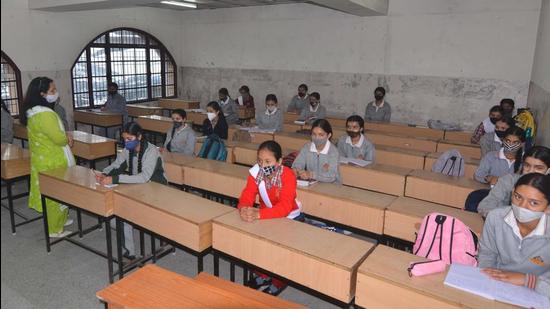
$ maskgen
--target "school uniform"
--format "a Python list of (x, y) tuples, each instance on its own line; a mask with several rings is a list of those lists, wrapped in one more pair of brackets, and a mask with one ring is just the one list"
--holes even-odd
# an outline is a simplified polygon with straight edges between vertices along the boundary
[(487, 117), (477, 126), (471, 138), (471, 143), (476, 144), (480, 142), (481, 137), (485, 134), (489, 133), (493, 133), (495, 130), (495, 125), (491, 122), (489, 117)]
[(193, 156), (196, 142), (196, 137), (194, 132), (191, 127), (186, 124), (185, 123), (182, 127), (177, 129), (173, 128), (169, 130), (166, 134), (166, 139), (164, 143), (164, 147), (170, 152), (179, 153), (186, 155)]
[(309, 106), (309, 96), (306, 94), (303, 98), (298, 95), (296, 95), (292, 98), (290, 103), (287, 108), (287, 112), (295, 112), (299, 114), (301, 114), (302, 110), (306, 107)]
[(366, 107), (365, 114), (365, 121), (378, 122), (390, 122), (391, 118), (391, 107), (388, 102), (384, 101), (378, 106), (375, 101), (371, 101), (373, 102), (368, 103)]
[(318, 119), (322, 119), (326, 118), (326, 110), (324, 106), (323, 106), (319, 103), (314, 109), (309, 103), (308, 106), (303, 108), (301, 113), (298, 119), (300, 121), (304, 121), (309, 124)]
[(511, 194), (514, 189), (515, 184), (519, 178), (523, 175), (512, 173), (500, 177), (494, 187), (490, 191), (488, 195), (479, 203), (477, 210), (483, 217), (486, 217), (491, 210), (509, 205), (510, 205), (511, 201)]
[(357, 144), (353, 144), (350, 136), (346, 135), (341, 136), (338, 141), (337, 146), (341, 156), (348, 158), (352, 158), (356, 159), (362, 156), (362, 160), (370, 161), (374, 163), (375, 157), (375, 148), (373, 144), (361, 133), (359, 142)]
[(276, 132), (281, 132), (283, 128), (283, 112), (277, 108), (274, 112), (270, 113), (268, 109), (263, 113), (259, 114), (256, 118), (256, 123), (260, 129), (267, 130), (273, 130)]
[[(139, 153), (134, 153), (131, 158), (128, 150), (124, 149), (118, 154), (116, 160), (110, 165), (103, 170), (103, 173), (112, 177), (113, 184), (122, 183), (145, 183), (152, 181), (164, 184), (168, 184), (167, 178), (164, 169), (161, 155), (156, 146), (146, 141), (143, 146), (143, 155), (141, 161), (141, 172), (139, 172)], [(124, 223), (124, 246), (130, 255), (135, 255), (134, 239), (133, 234), (133, 229), (131, 225)], [(132, 170), (128, 172), (130, 168), (130, 158), (132, 161)]]
[(529, 235), (522, 237), (516, 220), (511, 207), (509, 206), (495, 209), (489, 213), (485, 222), (479, 249), (478, 261), (480, 268), (495, 268), (507, 271), (524, 273), (528, 275), (525, 286), (532, 289), (546, 297), (550, 297), (550, 218), (547, 214), (542, 216), (537, 226)]
[(230, 124), (235, 124), (239, 121), (238, 114), (238, 108), (234, 100), (233, 100), (229, 97), (227, 97), (225, 101), (219, 100), (219, 104), (224, 115), (226, 120), (227, 124), (232, 125)]
[(203, 123), (202, 129), (202, 133), (206, 136), (208, 136), (212, 134), (215, 134), (222, 139), (228, 140), (228, 125), (225, 119), (226, 118), (220, 117), (218, 116), (217, 120), (214, 121), (214, 125), (209, 119), (205, 119)]
[(305, 170), (312, 173), (312, 179), (322, 182), (333, 183), (341, 183), (341, 179), (339, 171), (339, 153), (337, 148), (329, 140), (319, 153), (312, 141), (305, 144), (296, 158), (292, 165), (292, 169)]
[(481, 162), (474, 175), (474, 179), (482, 183), (488, 183), (485, 177), (492, 176), (501, 177), (505, 175), (514, 173), (514, 161), (507, 159), (504, 155), (503, 148), (497, 151), (490, 152), (482, 158)]
[(492, 132), (490, 133), (484, 134), (481, 138), (479, 142), (481, 150), (481, 157), (483, 157), (488, 153), (492, 151), (496, 151), (500, 150), (502, 146), (502, 142), (500, 138), (494, 133), (496, 132)]
[[(122, 114), (122, 126), (128, 122), (128, 115), (127, 104), (126, 100), (123, 96), (118, 93), (114, 94), (108, 94), (106, 102), (103, 109), (107, 112)], [(110, 138), (117, 138), (116, 133), (119, 128), (107, 128), (106, 132), (106, 136)]]
[(12, 143), (13, 141), (14, 136), (13, 127), (13, 119), (10, 113), (2, 108), (1, 109), (1, 142), (4, 143)]

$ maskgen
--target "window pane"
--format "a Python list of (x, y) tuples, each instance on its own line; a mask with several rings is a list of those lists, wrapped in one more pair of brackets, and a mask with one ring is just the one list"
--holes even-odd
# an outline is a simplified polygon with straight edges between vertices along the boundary
[(137, 86), (140, 87), (146, 87), (147, 85), (147, 75), (137, 75)]
[(92, 79), (92, 83), (93, 91), (103, 90), (107, 90), (107, 81), (106, 77), (95, 77)]
[(171, 86), (166, 86), (166, 94), (164, 94), (168, 97), (171, 96), (175, 96), (175, 86), (173, 85), (169, 85)]
[(88, 107), (90, 106), (89, 101), (88, 93), (84, 93), (82, 94), (76, 94), (74, 95), (74, 99), (75, 107), (78, 108), (84, 107)]
[(131, 61), (135, 60), (135, 53), (133, 48), (124, 48), (123, 51), (123, 60), (127, 61)]
[(122, 53), (122, 48), (111, 48), (111, 53), (110, 58), (111, 56), (111, 61), (121, 61), (123, 60)]
[(156, 62), (151, 62), (150, 69), (152, 74), (153, 73), (161, 73), (161, 62), (159, 61), (154, 61)]
[(112, 60), (111, 65), (111, 74), (114, 75), (123, 75), (124, 73), (123, 63), (121, 62), (113, 62)]
[(91, 65), (92, 72), (92, 76), (106, 76), (106, 63), (104, 62), (92, 62)]
[(157, 86), (162, 85), (161, 74), (151, 74), (151, 85), (153, 86)]
[(174, 72), (174, 67), (171, 61), (165, 61), (165, 72)]
[(112, 79), (113, 82), (117, 83), (117, 84), (119, 87), (119, 89), (123, 89), (126, 88), (126, 85), (124, 81), (124, 76), (113, 76)]
[(165, 73), (166, 79), (165, 84), (168, 85), (173, 85), (174, 83), (174, 73), (167, 73), (166, 75)]
[(140, 88), (138, 89), (137, 90), (137, 100), (146, 100), (148, 98), (147, 95), (147, 88)]
[(77, 62), (73, 68), (73, 77), (86, 77), (88, 74), (87, 70), (87, 66), (85, 62)]
[(77, 93), (88, 92), (88, 79), (86, 78), (74, 78), (73, 81), (74, 92)]
[(135, 56), (136, 60), (146, 61), (146, 49), (142, 48), (136, 48), (135, 51)]
[(147, 62), (136, 62), (136, 74), (146, 74), (147, 72)]
[(107, 97), (107, 92), (105, 91), (102, 91), (98, 92), (94, 92), (93, 95), (94, 101), (94, 105), (104, 105), (106, 101)]
[(118, 44), (122, 43), (122, 31), (112, 31), (114, 32), (110, 32), (109, 35), (110, 43), (113, 44)]
[(107, 41), (104, 40), (106, 40), (105, 35), (102, 35), (102, 36), (95, 40), (93, 43), (98, 44), (103, 44)]
[(91, 61), (105, 61), (105, 48), (92, 48), (90, 49), (91, 57)]
[(150, 60), (153, 61), (158, 60), (156, 61), (161, 60), (160, 51), (159, 49), (151, 49), (150, 52)]
[(152, 98), (158, 98), (162, 96), (162, 86), (156, 86), (151, 88), (152, 92)]
[(135, 63), (131, 62), (124, 62), (124, 74), (135, 74)]

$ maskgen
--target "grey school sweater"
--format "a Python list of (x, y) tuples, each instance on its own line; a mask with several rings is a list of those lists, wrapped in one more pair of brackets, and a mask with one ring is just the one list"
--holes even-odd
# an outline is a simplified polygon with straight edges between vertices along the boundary
[(550, 226), (550, 216), (544, 215), (536, 228), (531, 234), (526, 237), (522, 238), (518, 236), (519, 232), (515, 218), (510, 207), (501, 207), (490, 212), (486, 219), (482, 235), (478, 257), (479, 268), (495, 268), (515, 272), (537, 275), (535, 290), (540, 294), (550, 297)]
[(227, 124), (232, 125), (230, 124), (235, 124), (239, 121), (238, 114), (238, 109), (237, 105), (234, 100), (228, 97), (225, 102), (228, 102), (224, 104), (222, 101), (219, 101), (220, 106), (225, 117)]
[(522, 175), (513, 173), (500, 177), (494, 187), (490, 190), (489, 195), (482, 200), (479, 204), (477, 209), (480, 214), (485, 218), (491, 210), (501, 207), (505, 207), (511, 203), (511, 194), (517, 181)]
[(334, 183), (341, 183), (341, 179), (339, 171), (339, 153), (336, 147), (329, 141), (326, 145), (325, 149), (319, 153), (315, 150), (315, 147), (311, 141), (305, 144), (296, 158), (292, 165), (293, 169), (309, 171), (313, 173), (313, 179), (321, 182)]
[(128, 173), (130, 154), (128, 150), (124, 149), (118, 154), (116, 160), (110, 165), (103, 170), (103, 173), (113, 177), (113, 183), (145, 183), (149, 181), (152, 181), (164, 184), (168, 184), (164, 169), (162, 159), (157, 147), (147, 142), (144, 146), (144, 151), (142, 159), (142, 170), (140, 174), (138, 171), (138, 161), (139, 155), (137, 152), (133, 155), (132, 168), (132, 173)]
[(507, 160), (500, 158), (501, 151), (493, 151), (484, 156), (480, 162), (480, 164), (476, 171), (474, 175), (474, 179), (482, 183), (487, 183), (484, 177), (491, 176), (502, 177), (503, 175), (514, 173), (514, 164), (510, 165), (508, 164)]
[(479, 143), (481, 148), (481, 155), (482, 159), (487, 153), (494, 151), (498, 151), (502, 147), (502, 143), (500, 141), (497, 136), (498, 141), (495, 140), (495, 132), (490, 132), (492, 133), (487, 133), (482, 136)]
[(374, 101), (367, 104), (365, 112), (365, 121), (384, 122), (390, 122), (391, 118), (391, 107), (389, 103), (384, 101), (384, 105), (377, 110), (376, 106)]
[(196, 142), (196, 136), (192, 128), (188, 124), (182, 129), (178, 130), (176, 129), (173, 136), (172, 135), (173, 128), (169, 129), (166, 135), (166, 139), (164, 143), (164, 147), (167, 148), (170, 143), (170, 152), (180, 153), (185, 155), (192, 156), (194, 155), (195, 146)]
[(313, 111), (309, 108), (312, 106), (308, 104), (308, 106), (304, 107), (299, 117), (298, 118), (299, 121), (304, 121), (309, 124), (310, 124), (317, 119), (322, 119), (326, 118), (326, 110), (324, 106), (320, 105), (318, 105), (316, 110), (314, 111)]
[(295, 112), (299, 114), (300, 114), (305, 107), (309, 106), (309, 96), (305, 94), (304, 98), (300, 98), (297, 94), (292, 99), (290, 103), (287, 108), (287, 112)]
[(348, 135), (344, 135), (339, 138), (337, 145), (340, 155), (344, 157), (357, 159), (361, 155), (363, 160), (370, 161), (374, 163), (375, 157), (375, 148), (373, 144), (362, 134), (362, 140), (359, 141), (360, 145), (351, 145), (351, 139)]
[(256, 122), (259, 128), (265, 130), (273, 130), (277, 132), (281, 132), (282, 131), (283, 119), (283, 112), (279, 109), (278, 109), (272, 114), (267, 114), (264, 112), (259, 114), (256, 118)]

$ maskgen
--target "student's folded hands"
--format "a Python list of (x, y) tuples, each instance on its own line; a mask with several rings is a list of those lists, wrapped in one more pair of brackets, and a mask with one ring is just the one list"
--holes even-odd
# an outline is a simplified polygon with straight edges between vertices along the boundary
[(248, 222), (252, 222), (255, 220), (259, 219), (259, 209), (258, 209), (254, 207), (243, 207), (239, 209), (240, 216), (242, 220)]
[(502, 270), (491, 268), (484, 268), (486, 269), (482, 269), (482, 272), (486, 274), (492, 278), (496, 280), (505, 282), (520, 286), (522, 286), (525, 284), (525, 280), (526, 276), (524, 273), (513, 272)]

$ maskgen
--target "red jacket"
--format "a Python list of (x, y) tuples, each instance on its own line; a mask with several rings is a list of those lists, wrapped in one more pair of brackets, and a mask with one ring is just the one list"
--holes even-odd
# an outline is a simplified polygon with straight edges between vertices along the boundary
[[(297, 182), (295, 174), (290, 168), (283, 166), (283, 171), (281, 175), (282, 188), (272, 186), (270, 190), (268, 190), (268, 195), (272, 205), (272, 209), (267, 207), (260, 196), (259, 200), (260, 202), (260, 219), (280, 218), (287, 217), (290, 213), (292, 211), (299, 208), (296, 202), (296, 190)], [(242, 192), (239, 201), (238, 208), (245, 207), (252, 207), (256, 200), (256, 196), (260, 195), (258, 186), (253, 176), (249, 175), (247, 179), (247, 184), (245, 188)]]

